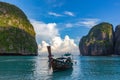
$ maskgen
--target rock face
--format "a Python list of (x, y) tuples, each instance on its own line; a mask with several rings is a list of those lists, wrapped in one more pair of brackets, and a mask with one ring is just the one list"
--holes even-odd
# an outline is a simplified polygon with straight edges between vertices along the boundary
[(118, 25), (115, 30), (115, 46), (114, 50), (115, 52), (114, 53), (118, 55), (120, 55), (120, 25)]
[(1, 2), (0, 3), (0, 56), (1, 54), (6, 55), (13, 54), (18, 55), (16, 54), (25, 55), (37, 55), (37, 44), (35, 38), (35, 34), (33, 26), (31, 25), (26, 16), (20, 9), (13, 5), (7, 3)]
[(81, 54), (82, 55), (86, 56), (90, 56), (94, 55), (95, 56), (108, 55), (113, 54), (113, 50), (114, 52), (113, 48), (114, 44), (113, 45), (114, 37), (113, 26), (111, 24), (103, 22), (104, 23), (101, 23), (95, 26), (89, 31), (88, 35), (83, 37), (80, 42), (79, 47)]

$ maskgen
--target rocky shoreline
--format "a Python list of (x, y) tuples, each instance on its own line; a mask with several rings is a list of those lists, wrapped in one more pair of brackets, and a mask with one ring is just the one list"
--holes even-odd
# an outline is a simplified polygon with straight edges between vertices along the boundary
[(38, 54), (28, 54), (16, 53), (0, 53), (0, 56), (38, 56)]

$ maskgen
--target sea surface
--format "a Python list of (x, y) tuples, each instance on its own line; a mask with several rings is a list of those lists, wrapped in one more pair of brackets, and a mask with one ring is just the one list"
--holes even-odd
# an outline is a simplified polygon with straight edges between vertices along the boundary
[(120, 80), (120, 57), (115, 56), (113, 57), (110, 56), (106, 57), (93, 57), (77, 56), (73, 56), (74, 60), (74, 61), (78, 62), (75, 64), (74, 62), (73, 69), (64, 71), (56, 72), (52, 72), (52, 70), (49, 66), (48, 60), (47, 56), (0, 56), (0, 80)]

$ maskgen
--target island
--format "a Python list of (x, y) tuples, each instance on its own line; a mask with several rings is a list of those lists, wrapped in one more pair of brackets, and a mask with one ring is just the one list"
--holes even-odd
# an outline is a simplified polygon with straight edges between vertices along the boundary
[(38, 49), (35, 37), (35, 32), (33, 27), (30, 23), (23, 11), (14, 5), (8, 3), (2, 2), (0, 2), (0, 55), (37, 55)]
[(120, 55), (120, 25), (117, 26), (114, 32), (113, 26), (112, 24), (105, 22), (103, 22), (99, 24), (92, 27), (87, 35), (82, 37), (80, 41), (79, 46), (80, 54), (84, 56), (100, 56), (115, 55)]

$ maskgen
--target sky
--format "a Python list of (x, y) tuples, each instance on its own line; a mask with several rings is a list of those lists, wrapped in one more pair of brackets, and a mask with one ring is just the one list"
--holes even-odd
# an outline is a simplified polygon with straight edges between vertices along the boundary
[(73, 53), (79, 53), (78, 47), (80, 39), (87, 34), (92, 27), (97, 24), (101, 22), (108, 22), (112, 24), (113, 24), (114, 27), (120, 24), (120, 0), (0, 0), (0, 1), (5, 2), (7, 2), (15, 5), (19, 7), (26, 15), (33, 26), (35, 30), (36, 34), (36, 40), (38, 44), (40, 54), (41, 53), (46, 53), (46, 47), (47, 45), (51, 45), (54, 53), (58, 53), (65, 52), (69, 51)]

